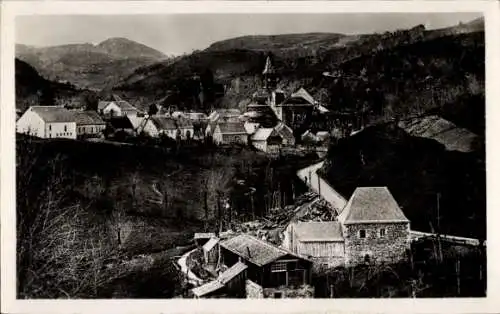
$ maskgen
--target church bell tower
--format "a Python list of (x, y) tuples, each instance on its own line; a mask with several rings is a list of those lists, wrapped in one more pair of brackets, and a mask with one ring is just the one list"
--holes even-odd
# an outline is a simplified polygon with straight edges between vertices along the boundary
[(262, 73), (263, 77), (263, 88), (269, 91), (276, 89), (278, 78), (276, 74), (276, 71), (274, 67), (271, 62), (270, 56), (267, 56), (267, 57), (264, 69)]

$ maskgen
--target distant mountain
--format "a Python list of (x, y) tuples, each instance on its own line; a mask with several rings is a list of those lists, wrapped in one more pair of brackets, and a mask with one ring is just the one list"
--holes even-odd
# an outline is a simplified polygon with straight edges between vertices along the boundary
[(124, 38), (112, 38), (95, 45), (87, 43), (83, 44), (75, 44), (47, 47), (34, 47), (20, 44), (16, 44), (16, 57), (30, 64), (37, 69), (42, 76), (53, 81), (69, 82), (79, 87), (97, 89), (101, 89), (112, 85), (117, 81), (133, 72), (137, 68), (163, 60), (168, 59), (166, 55), (154, 49)]
[(81, 105), (79, 100), (81, 95), (86, 92), (90, 92), (78, 88), (68, 83), (53, 82), (44, 78), (29, 64), (16, 58), (15, 61), (15, 80), (16, 102), (16, 108), (22, 111), (33, 105)]

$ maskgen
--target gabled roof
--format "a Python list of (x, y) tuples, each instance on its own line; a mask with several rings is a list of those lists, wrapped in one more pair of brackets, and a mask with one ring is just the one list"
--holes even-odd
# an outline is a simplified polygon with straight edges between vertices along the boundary
[(55, 106), (33, 106), (28, 109), (36, 113), (43, 120), (47, 123), (58, 123), (56, 122), (62, 123), (75, 122), (75, 116), (73, 112), (63, 107)]
[(249, 267), (242, 262), (238, 262), (232, 266), (220, 275), (217, 279), (220, 283), (224, 285), (234, 278), (242, 272), (246, 270)]
[(184, 118), (180, 118), (176, 120), (176, 124), (178, 128), (186, 128), (191, 129), (193, 128), (193, 124), (190, 119)]
[(217, 124), (220, 129), (221, 134), (247, 134), (245, 127), (243, 122), (222, 122)]
[(218, 290), (224, 287), (224, 285), (215, 279), (214, 281), (209, 282), (201, 286), (194, 288), (191, 290), (195, 296), (200, 297), (209, 294)]
[(105, 123), (97, 113), (98, 112), (92, 111), (74, 111), (75, 121), (77, 125), (104, 125)]
[(283, 138), (288, 139), (294, 139), (294, 137), (292, 129), (282, 122), (281, 122), (276, 125), (275, 129)]
[(158, 130), (173, 130), (177, 129), (176, 122), (173, 118), (167, 117), (157, 116), (153, 116), (155, 117), (151, 117), (151, 120)]
[(113, 117), (108, 120), (112, 127), (116, 129), (132, 129), (134, 128), (132, 123), (128, 117), (124, 116), (125, 117)]
[(99, 101), (98, 104), (98, 109), (101, 110), (102, 110), (108, 106), (109, 104), (113, 103), (118, 106), (121, 110), (126, 111), (139, 111), (138, 109), (133, 106), (128, 102), (124, 100), (120, 99), (121, 100), (105, 101)]
[(101, 110), (105, 108), (110, 102), (111, 104), (111, 101), (99, 101), (98, 104), (98, 109)]
[(348, 224), (359, 223), (382, 222), (409, 222), (393, 197), (387, 187), (358, 187), (355, 191), (342, 211), (337, 218), (341, 223)]
[(242, 234), (220, 242), (220, 246), (230, 251), (244, 259), (258, 266), (264, 266), (284, 256), (289, 255), (305, 260), (308, 260), (284, 249), (273, 245), (267, 242), (247, 234)]
[(213, 248), (214, 248), (217, 243), (219, 243), (219, 239), (214, 237), (211, 237), (203, 246), (203, 250), (205, 251), (209, 251)]
[(341, 224), (336, 221), (331, 221), (327, 222), (299, 222), (294, 225), (294, 230), (296, 234), (298, 239), (302, 242), (339, 242), (344, 241), (342, 234)]
[(304, 88), (300, 88), (297, 92), (294, 93), (279, 105), (282, 106), (298, 104), (303, 105), (312, 106), (316, 103), (314, 99)]
[(268, 139), (273, 133), (273, 131), (276, 136), (277, 134), (273, 128), (258, 128), (254, 134), (252, 135), (251, 140), (256, 141), (264, 141)]

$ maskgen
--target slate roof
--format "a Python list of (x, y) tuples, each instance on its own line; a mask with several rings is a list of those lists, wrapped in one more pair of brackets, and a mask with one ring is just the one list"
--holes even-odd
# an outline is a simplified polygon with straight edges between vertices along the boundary
[(221, 122), (223, 123), (218, 123), (218, 125), (222, 134), (247, 134), (245, 127), (243, 122)]
[(273, 128), (258, 128), (254, 134), (252, 135), (251, 140), (256, 141), (264, 141), (268, 139), (270, 137), (274, 130)]
[(246, 260), (258, 266), (264, 266), (286, 255), (291, 255), (306, 260), (308, 260), (284, 249), (273, 245), (267, 242), (247, 234), (242, 234), (220, 242), (220, 246), (236, 254)]
[(128, 117), (113, 117), (108, 120), (108, 121), (111, 126), (116, 129), (132, 129), (134, 128), (132, 124), (132, 123)]
[(214, 248), (217, 243), (219, 243), (219, 239), (214, 237), (211, 237), (203, 246), (203, 250), (205, 251), (209, 251), (213, 248)]
[(29, 108), (31, 110), (39, 115), (41, 119), (48, 123), (55, 123), (59, 122), (62, 123), (75, 122), (75, 117), (72, 111), (62, 107), (54, 106), (33, 106)]
[(177, 129), (176, 122), (175, 120), (169, 117), (155, 116), (150, 118), (152, 119), (151, 120), (158, 130), (173, 130)]
[(180, 118), (176, 120), (176, 123), (177, 127), (182, 128), (192, 129), (193, 128), (193, 124), (190, 119), (184, 118)]
[(282, 137), (289, 140), (294, 140), (295, 138), (292, 129), (285, 124), (281, 122), (280, 123), (279, 122), (275, 128), (275, 129)]
[(387, 187), (358, 187), (354, 192), (346, 205), (338, 217), (339, 221), (345, 224), (379, 222), (409, 222), (390, 192)]
[(238, 262), (232, 266), (224, 272), (222, 274), (221, 273), (217, 279), (220, 283), (224, 285), (234, 278), (242, 272), (246, 270), (248, 266), (241, 262)]
[(101, 117), (94, 111), (74, 111), (73, 113), (75, 117), (75, 121), (77, 125), (104, 125), (105, 121), (101, 119)]
[(200, 297), (201, 297), (216, 291), (224, 287), (224, 285), (223, 284), (216, 280), (207, 283), (201, 286), (194, 288), (191, 290), (195, 296)]
[(303, 242), (337, 242), (344, 241), (342, 234), (341, 224), (336, 221), (331, 221), (327, 222), (299, 222), (294, 226), (294, 230), (296, 234), (298, 239)]
[(304, 88), (300, 88), (297, 92), (294, 93), (280, 105), (286, 106), (287, 105), (291, 105), (300, 103), (302, 105), (306, 104), (307, 105), (311, 105), (311, 106), (315, 104), (315, 100), (314, 99)]
[(194, 235), (194, 239), (209, 239), (215, 236), (215, 233), (209, 232), (211, 233), (195, 233)]

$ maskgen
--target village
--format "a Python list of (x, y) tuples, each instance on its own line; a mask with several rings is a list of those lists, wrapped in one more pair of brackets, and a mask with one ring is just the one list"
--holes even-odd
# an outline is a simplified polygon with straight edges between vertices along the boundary
[[(347, 201), (316, 173), (321, 164), (314, 164), (295, 173), (312, 191), (295, 199), (295, 204), (280, 212), (270, 212), (266, 217), (243, 223), (232, 229), (192, 234), (197, 247), (180, 257), (176, 263), (191, 288), (185, 297), (204, 298), (313, 298), (315, 294), (312, 275), (336, 268), (369, 264), (389, 264), (407, 259), (412, 241), (436, 235), (411, 230), (411, 224), (386, 186), (358, 187)], [(244, 112), (237, 109), (214, 109), (207, 113), (177, 110), (154, 103), (148, 106), (148, 112), (141, 111), (115, 94), (112, 99), (99, 101), (97, 111), (66, 108), (62, 106), (32, 106), (18, 116), (16, 126), (17, 132), (45, 139), (68, 139), (112, 142), (127, 145), (126, 139), (135, 137), (162, 138), (174, 142), (208, 142), (220, 146), (244, 145), (249, 146), (270, 156), (279, 156), (312, 150), (320, 156), (325, 155), (331, 143), (355, 133), (360, 129), (359, 115), (343, 112), (331, 112), (302, 88), (287, 96), (277, 85), (279, 78), (268, 56), (262, 72), (262, 87), (254, 93)], [(440, 236), (444, 239), (476, 246), (481, 244), (476, 239)]]

